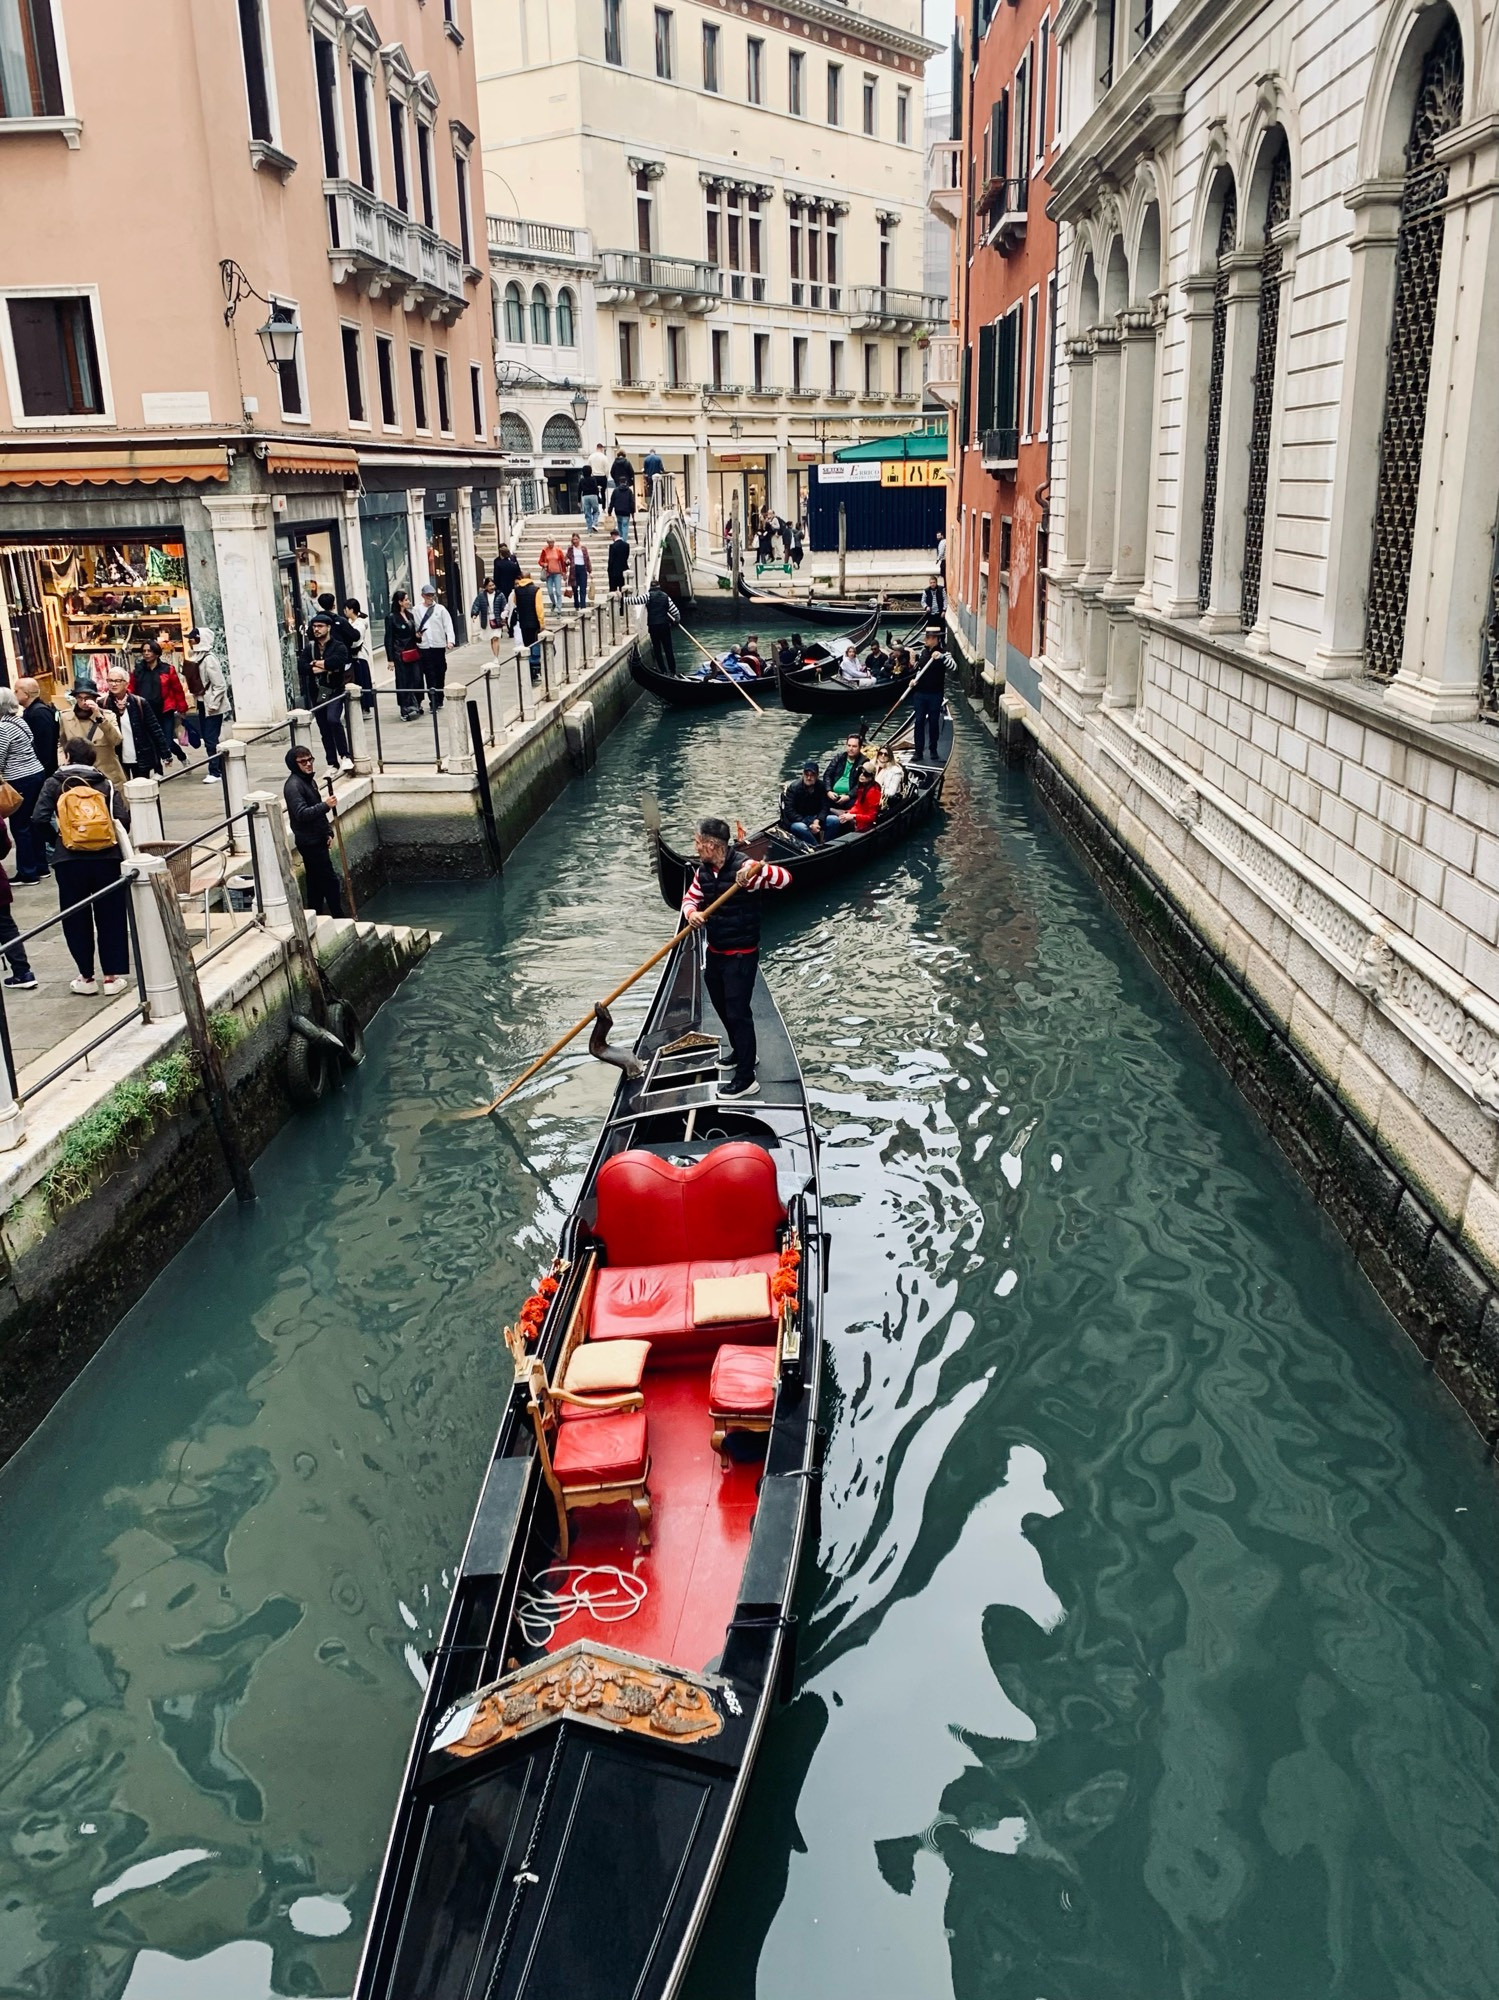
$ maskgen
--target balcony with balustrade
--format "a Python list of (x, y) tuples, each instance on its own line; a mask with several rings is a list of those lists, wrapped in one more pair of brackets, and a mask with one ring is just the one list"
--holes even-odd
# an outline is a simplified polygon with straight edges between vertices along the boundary
[(704, 261), (673, 258), (645, 252), (606, 249), (600, 252), (596, 297), (600, 305), (633, 305), (637, 308), (705, 314), (721, 301), (724, 275), (718, 265)]
[(928, 368), (926, 386), (933, 396), (949, 408), (956, 408), (960, 382), (962, 343), (954, 333), (933, 336), (928, 352)]
[(962, 144), (960, 140), (948, 139), (934, 142), (927, 151), (927, 208), (932, 215), (950, 227), (957, 227), (962, 220)]
[(406, 309), (448, 325), (455, 321), (467, 307), (461, 250), (352, 181), (327, 179), (323, 182), (328, 232), (328, 259), (335, 284), (353, 283), (371, 299), (398, 293)]
[(981, 436), (981, 460), (985, 470), (998, 473), (1014, 473), (1018, 466), (1019, 428), (987, 429)]
[(881, 287), (853, 287), (849, 294), (850, 325), (855, 329), (898, 335), (911, 335), (936, 324), (946, 324), (948, 315), (948, 302), (945, 296)]
[(490, 214), (486, 218), (488, 248), (492, 265), (511, 264), (564, 266), (581, 269), (592, 265), (595, 256), (590, 229)]
[(980, 193), (977, 206), (986, 221), (985, 244), (1004, 253), (1024, 241), (1028, 220), (1029, 184), (1025, 176), (993, 177)]

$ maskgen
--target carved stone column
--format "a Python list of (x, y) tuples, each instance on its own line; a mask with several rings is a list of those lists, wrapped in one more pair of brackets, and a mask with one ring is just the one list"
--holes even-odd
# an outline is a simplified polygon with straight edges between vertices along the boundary
[(1212, 359), (1215, 275), (1207, 272), (1181, 281), (1184, 356), (1176, 436), (1178, 479), (1176, 518), (1164, 598), (1157, 597), (1157, 609), (1174, 618), (1195, 618), (1198, 614), (1198, 579), (1201, 523), (1204, 498), (1206, 426)]

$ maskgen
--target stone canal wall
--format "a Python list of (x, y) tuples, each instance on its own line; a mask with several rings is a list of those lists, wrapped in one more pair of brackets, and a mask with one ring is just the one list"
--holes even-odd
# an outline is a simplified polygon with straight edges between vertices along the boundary
[[(0, 1460), (21, 1443), (126, 1312), (230, 1190), (229, 1178), (189, 1056), (183, 1019), (179, 1013), (162, 1022), (138, 1023), (99, 1051), (91, 1067), (54, 1086), (30, 1104), (25, 1143), (0, 1157)], [(292, 1112), (284, 1078), (289, 1016), (307, 1007), (305, 984), (280, 937), (255, 928), (201, 970), (201, 987), (223, 1054), (234, 1114), (246, 1153), (257, 1155)], [(367, 1021), (433, 943), (431, 933), (400, 927), (323, 919), (317, 923), (314, 948), (335, 988)]]
[(1032, 757), (1039, 790), (1150, 957), (1356, 1254), (1376, 1289), (1486, 1435), (1499, 1436), (1499, 1014), (1499, 765), (1480, 734), (1405, 722), (1344, 684), (1295, 687), (1276, 669), (1157, 638), (1137, 704), (1115, 709), (1085, 698), (1045, 660), (1036, 692), (1006, 689), (998, 720), (1013, 757)]

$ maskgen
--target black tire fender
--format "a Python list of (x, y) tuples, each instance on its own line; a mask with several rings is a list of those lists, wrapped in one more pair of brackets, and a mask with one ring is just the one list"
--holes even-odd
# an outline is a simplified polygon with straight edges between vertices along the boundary
[(351, 1068), (359, 1066), (365, 1058), (365, 1047), (362, 1026), (352, 1004), (341, 998), (332, 998), (328, 1003), (326, 1011), (327, 1028), (341, 1041), (343, 1051), (342, 1060), (344, 1065)]
[(312, 1041), (294, 1029), (289, 1036), (286, 1058), (286, 1082), (288, 1093), (294, 1104), (304, 1107), (315, 1105), (322, 1100), (328, 1090), (330, 1066), (336, 1066), (320, 1041)]

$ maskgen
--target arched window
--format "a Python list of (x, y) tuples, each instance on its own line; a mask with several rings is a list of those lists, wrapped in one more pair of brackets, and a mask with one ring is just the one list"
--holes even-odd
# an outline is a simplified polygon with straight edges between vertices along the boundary
[(1208, 413), (1198, 585), (1198, 608), (1206, 613), (1211, 600), (1213, 553), (1218, 493), (1220, 441), (1228, 310), (1228, 259), (1237, 241), (1237, 195), (1231, 178), (1225, 174), (1216, 249), (1216, 264), (1209, 376)]
[(1274, 241), (1273, 231), (1289, 219), (1291, 190), (1290, 157), (1282, 134), (1270, 165), (1264, 221), (1264, 246), (1260, 262), (1260, 294), (1251, 425), (1241, 593), (1241, 623), (1247, 632), (1258, 620), (1263, 565), (1275, 374), (1278, 346), (1283, 247)]
[(570, 288), (564, 287), (558, 291), (556, 302), (556, 341), (559, 346), (571, 348), (576, 345), (576, 309), (574, 295)]
[(503, 450), (511, 454), (530, 455), (534, 448), (531, 434), (525, 419), (516, 412), (502, 412), (500, 420), (500, 441)]
[(523, 343), (525, 338), (524, 307), (523, 293), (519, 284), (513, 280), (506, 285), (504, 296), (504, 337), (507, 342), (518, 344)]
[(542, 435), (542, 447), (545, 452), (556, 454), (578, 453), (581, 448), (581, 437), (578, 427), (571, 417), (558, 413), (547, 420)]
[(550, 346), (552, 339), (550, 302), (547, 292), (539, 283), (532, 287), (530, 310), (531, 316), (531, 338), (534, 344)]
[(1396, 244), (1393, 311), (1381, 432), (1366, 617), (1365, 655), (1368, 673), (1379, 679), (1392, 679), (1401, 666), (1444, 234), (1448, 170), (1435, 156), (1440, 140), (1462, 121), (1464, 84), (1462, 41), (1457, 23), (1450, 15), (1425, 57), (1412, 115)]

